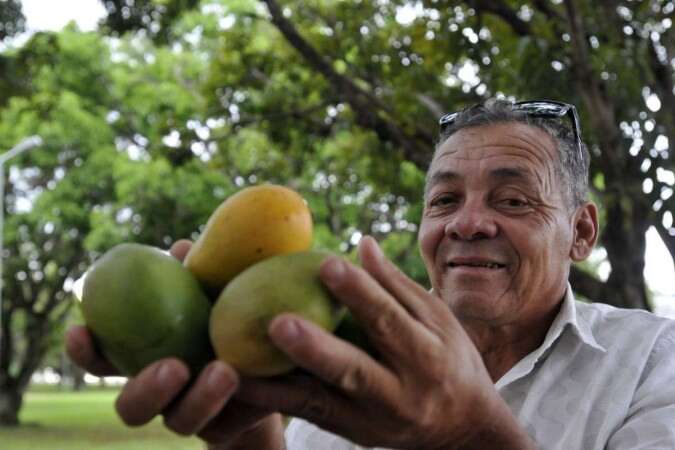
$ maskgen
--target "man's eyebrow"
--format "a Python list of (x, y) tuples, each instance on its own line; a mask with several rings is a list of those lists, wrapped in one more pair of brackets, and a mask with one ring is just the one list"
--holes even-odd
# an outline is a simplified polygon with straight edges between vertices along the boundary
[[(503, 167), (501, 168), (493, 169), (489, 174), (491, 178), (506, 180), (520, 180), (528, 182), (533, 182), (536, 177), (530, 170), (520, 167)], [(463, 179), (463, 176), (453, 171), (445, 170), (445, 171), (436, 171), (427, 178), (425, 189), (425, 196), (431, 189), (431, 188), (440, 183), (447, 183)]]
[(437, 171), (430, 175), (427, 180), (425, 188), (425, 193), (428, 193), (431, 188), (437, 184), (445, 182), (449, 182), (461, 179), (462, 178), (458, 173), (451, 171)]
[(519, 179), (525, 181), (532, 181), (533, 175), (530, 170), (524, 168), (518, 167), (502, 167), (490, 171), (490, 177), (494, 178), (503, 179)]

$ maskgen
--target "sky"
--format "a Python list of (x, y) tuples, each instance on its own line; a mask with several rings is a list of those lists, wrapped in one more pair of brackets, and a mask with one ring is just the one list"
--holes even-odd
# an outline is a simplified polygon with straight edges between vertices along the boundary
[[(71, 21), (75, 21), (81, 30), (86, 31), (94, 30), (98, 21), (105, 15), (105, 10), (99, 0), (22, 0), (23, 12), (27, 21), (27, 33), (43, 30), (58, 31)], [(656, 306), (655, 312), (675, 318), (675, 269), (670, 255), (654, 229), (650, 229), (647, 234), (647, 245), (645, 274), (649, 286), (655, 293)], [(401, 12), (404, 17), (400, 18), (402, 22), (409, 20), (409, 16), (413, 15), (413, 11), (406, 10)], [(14, 45), (19, 45), (27, 38), (26, 34), (15, 40)], [(606, 276), (609, 267), (601, 267), (601, 274)]]
[(73, 20), (77, 22), (81, 30), (86, 31), (90, 31), (96, 28), (97, 21), (105, 15), (105, 10), (100, 0), (22, 0), (22, 9), (27, 21), (27, 26), (28, 30), (40, 31), (41, 30), (52, 30), (56, 31), (62, 28), (69, 22)]

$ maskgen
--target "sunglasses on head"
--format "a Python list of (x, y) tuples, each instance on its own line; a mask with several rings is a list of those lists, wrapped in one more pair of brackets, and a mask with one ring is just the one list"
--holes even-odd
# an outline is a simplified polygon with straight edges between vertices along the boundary
[[(583, 160), (580, 123), (577, 111), (574, 105), (561, 102), (546, 100), (535, 100), (531, 101), (525, 101), (517, 102), (512, 105), (512, 111), (521, 112), (525, 114), (529, 117), (538, 118), (559, 118), (568, 116), (571, 122), (579, 160)], [(462, 111), (449, 113), (442, 116), (439, 120), (439, 124), (441, 133), (448, 129), (456, 120), (459, 115)]]

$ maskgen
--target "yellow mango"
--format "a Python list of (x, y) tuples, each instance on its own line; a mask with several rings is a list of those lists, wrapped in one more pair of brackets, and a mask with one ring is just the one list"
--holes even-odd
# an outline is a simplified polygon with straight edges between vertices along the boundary
[(255, 263), (272, 256), (308, 250), (312, 242), (312, 221), (311, 214), (306, 202), (296, 191), (280, 185), (266, 184), (245, 188), (228, 198), (213, 212), (207, 223), (203, 232), (187, 254), (184, 263), (187, 268), (207, 289), (219, 292), (228, 282), (245, 269)]

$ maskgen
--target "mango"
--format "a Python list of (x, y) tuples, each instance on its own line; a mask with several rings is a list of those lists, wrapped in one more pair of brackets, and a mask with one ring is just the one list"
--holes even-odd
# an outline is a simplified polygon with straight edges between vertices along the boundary
[(296, 366), (286, 355), (274, 346), (267, 333), (268, 325), (273, 318), (282, 313), (293, 312), (331, 332), (336, 328), (345, 310), (331, 295), (319, 278), (319, 265), (331, 253), (313, 250), (272, 257), (251, 266), (231, 281), (220, 294), (212, 310), (210, 322), (210, 332), (211, 342), (218, 358), (228, 363), (244, 375), (255, 376), (274, 376), (290, 371)]
[(172, 356), (183, 360), (196, 371), (213, 358), (208, 332), (210, 303), (194, 276), (182, 266), (178, 260), (156, 248), (139, 244), (128, 243), (118, 245), (107, 252), (93, 264), (84, 281), (81, 308), (85, 320), (103, 354), (122, 374), (132, 376), (149, 364), (159, 359)]
[(247, 267), (272, 256), (307, 250), (312, 246), (312, 220), (310, 211), (304, 199), (296, 192), (284, 186), (266, 184), (245, 188), (229, 197), (213, 212), (200, 236), (191, 248), (185, 259), (184, 264), (209, 291), (219, 293), (226, 284)]

